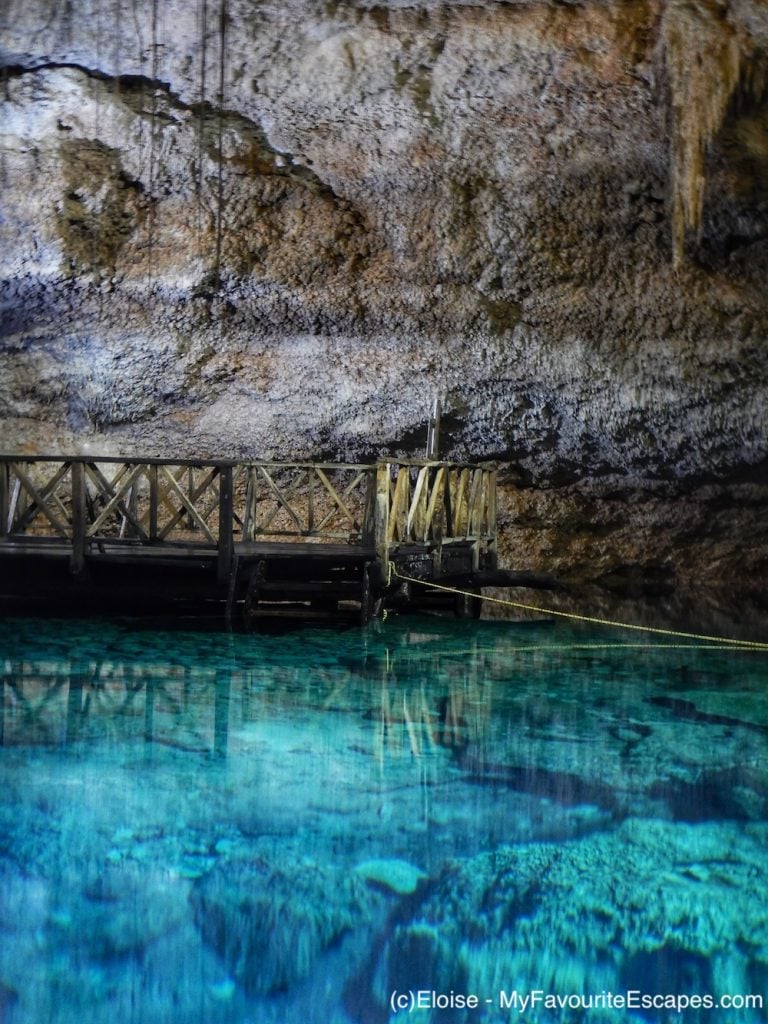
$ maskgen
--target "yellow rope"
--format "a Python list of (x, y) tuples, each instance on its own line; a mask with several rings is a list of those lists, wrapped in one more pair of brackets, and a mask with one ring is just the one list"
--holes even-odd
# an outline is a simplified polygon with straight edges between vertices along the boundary
[(768, 643), (702, 634), (628, 623), (546, 608), (515, 601), (483, 595), (412, 577), (400, 572), (394, 563), (390, 562), (389, 580), (393, 574), (402, 580), (419, 584), (438, 590), (516, 608), (602, 626), (609, 626), (673, 637), (703, 641), (713, 644), (724, 644), (756, 650), (768, 650)]
[[(587, 651), (620, 650), (637, 650), (648, 651), (661, 650), (665, 651), (676, 650), (699, 651), (703, 650), (716, 651), (731, 651), (735, 649), (745, 653), (756, 649), (735, 647), (730, 641), (723, 640), (718, 643), (615, 643), (610, 642), (600, 643), (544, 644), (525, 646), (514, 646), (510, 649), (515, 653), (521, 653)], [(497, 649), (493, 647), (484, 648), (468, 649), (464, 651), (450, 651), (451, 656), (456, 654), (495, 653)]]

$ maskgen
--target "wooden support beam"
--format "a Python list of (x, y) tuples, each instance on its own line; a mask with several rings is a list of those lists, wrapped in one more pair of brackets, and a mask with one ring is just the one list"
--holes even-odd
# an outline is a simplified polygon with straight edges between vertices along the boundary
[(283, 507), (293, 520), (297, 528), (297, 532), (300, 534), (305, 534), (305, 528), (298, 515), (290, 503), (287, 496), (280, 489), (272, 477), (263, 466), (259, 466), (259, 468), (268, 488), (278, 503), (278, 505)]
[(93, 503), (95, 508), (100, 501), (102, 509), (94, 518), (88, 529), (89, 535), (96, 535), (104, 522), (113, 514), (119, 512), (122, 518), (121, 535), (125, 524), (130, 522), (139, 538), (144, 541), (148, 539), (138, 519), (130, 507), (132, 500), (135, 505), (134, 490), (137, 479), (144, 467), (134, 467), (132, 471), (129, 464), (123, 465), (110, 482), (95, 463), (84, 463), (85, 474), (99, 490)]
[(454, 474), (450, 468), (447, 468), (444, 490), (444, 537), (450, 537), (453, 533), (454, 514), (453, 491), (453, 480)]
[(155, 543), (158, 539), (158, 524), (159, 502), (158, 473), (158, 466), (153, 464), (148, 467), (147, 472), (149, 483), (149, 543)]
[[(217, 497), (209, 508), (198, 512), (196, 503), (210, 487), (217, 475), (217, 470), (214, 466), (196, 486), (194, 482), (194, 477), (188, 476), (188, 480), (192, 481), (187, 496), (188, 500), (182, 498), (181, 507), (177, 508), (177, 504), (165, 498), (165, 503), (172, 513), (172, 518), (163, 528), (158, 539), (165, 539), (184, 518), (186, 512), (187, 522), (183, 525), (188, 531), (199, 527), (194, 516), (204, 520), (209, 516), (218, 501)], [(183, 466), (180, 474), (172, 474), (180, 487), (180, 481), (185, 472)], [(187, 467), (188, 474), (192, 474), (192, 467)], [(213, 538), (209, 536), (210, 541), (213, 542)]]
[(376, 497), (376, 474), (375, 470), (366, 473), (366, 491), (364, 499), (363, 528), (362, 528), (361, 541), (364, 547), (375, 547)]
[(38, 489), (29, 476), (21, 467), (19, 463), (14, 463), (14, 471), (22, 490), (33, 499), (24, 513), (20, 515), (16, 527), (19, 533), (25, 531), (27, 526), (35, 517), (39, 513), (49, 521), (59, 535), (65, 539), (69, 539), (67, 528), (70, 524), (60, 521), (46, 504), (46, 499), (63, 477), (69, 465), (65, 462), (53, 477)]
[(87, 528), (86, 486), (85, 469), (82, 461), (74, 461), (71, 465), (71, 479), (72, 539), (72, 551), (70, 565), (71, 572), (77, 576), (85, 570), (85, 559)]
[[(101, 479), (104, 489), (104, 496), (109, 496), (107, 501), (89, 528), (89, 534), (93, 536), (97, 534), (101, 526), (114, 514), (118, 511), (125, 516), (129, 515), (127, 507), (124, 502), (123, 497), (132, 486), (144, 469), (143, 465), (135, 465), (127, 474), (122, 472), (119, 475), (119, 484), (111, 483), (99, 472), (96, 478), (92, 475), (91, 479), (98, 483), (98, 479)], [(139, 523), (134, 521), (134, 526), (140, 530)]]
[(427, 508), (424, 535), (421, 539), (425, 541), (429, 539), (439, 543), (443, 538), (445, 527), (445, 495), (447, 474), (445, 467), (438, 467), (432, 485), (432, 489)]
[[(176, 509), (169, 497), (172, 493), (181, 504), (177, 512), (182, 517), (185, 508), (191, 518), (210, 543), (215, 544), (215, 538), (193, 504), (192, 499), (185, 494), (183, 489), (172, 473), (165, 467), (159, 467), (169, 490), (163, 484), (164, 499), (171, 508)], [(230, 466), (226, 468), (230, 498), (230, 504), (228, 516), (229, 531), (231, 537), (232, 525), (232, 470)], [(163, 531), (160, 535), (160, 539), (164, 538), (167, 531)], [(223, 474), (220, 478), (220, 483), (224, 479)], [(226, 471), (222, 469), (222, 474)]]
[(248, 467), (246, 471), (246, 488), (242, 526), (242, 541), (252, 541), (254, 538), (254, 525), (256, 510), (255, 505), (254, 482), (255, 472), (252, 467)]
[[(187, 467), (187, 493), (192, 497), (195, 492), (194, 472), (194, 468), (190, 466), (191, 467)], [(190, 512), (187, 517), (186, 528), (189, 530), (194, 530), (196, 524)]]
[(0, 538), (7, 536), (9, 529), (9, 513), (10, 491), (9, 467), (8, 463), (4, 462), (0, 464)]
[[(241, 480), (245, 482), (246, 487), (248, 477), (247, 468), (243, 463), (233, 466), (233, 529), (235, 534), (239, 534), (239, 540), (245, 540), (245, 523), (247, 511), (247, 505), (244, 501), (245, 495)], [(207, 513), (204, 517), (208, 519)]]
[(405, 532), (408, 540), (422, 539), (423, 532), (426, 515), (427, 491), (429, 467), (424, 465), (418, 473), (406, 522)]
[(350, 496), (358, 485), (365, 479), (366, 474), (362, 472), (358, 473), (343, 491), (340, 497), (323, 471), (318, 468), (315, 473), (333, 500), (334, 506), (317, 527), (318, 533), (341, 511), (349, 521), (353, 532), (360, 532), (361, 524), (357, 521), (345, 502)]
[[(300, 469), (292, 482), (280, 490), (262, 468), (261, 473), (267, 479), (269, 490), (275, 502), (275, 506), (264, 521), (260, 524), (255, 524), (255, 512), (254, 516), (254, 533), (266, 534), (270, 525), (283, 509), (287, 511), (297, 526), (297, 533), (304, 535), (308, 532), (304, 528), (299, 515), (293, 508), (290, 503), (304, 482), (304, 471)], [(311, 471), (307, 471), (307, 485), (309, 488), (312, 475)], [(280, 531), (268, 531), (274, 533)]]
[(220, 585), (229, 583), (230, 575), (233, 570), (233, 483), (231, 466), (222, 466), (220, 470), (219, 485), (219, 513), (217, 577)]
[(466, 537), (473, 537), (482, 533), (482, 523), (483, 471), (475, 468), (471, 473), (466, 519)]
[(392, 496), (391, 507), (389, 514), (388, 535), (387, 540), (392, 542), (397, 534), (397, 540), (401, 542), (406, 538), (406, 526), (410, 492), (410, 479), (408, 467), (399, 466), (397, 477)]
[(376, 471), (376, 486), (374, 520), (374, 537), (381, 583), (387, 584), (389, 576), (389, 548), (390, 532), (389, 528), (391, 464), (387, 462), (377, 464)]
[(488, 568), (495, 569), (497, 565), (496, 522), (497, 522), (497, 472), (494, 470), (488, 470), (488, 539), (487, 548), (489, 559), (489, 564)]
[[(333, 501), (335, 506), (323, 522), (328, 521), (340, 511), (346, 516), (350, 523), (352, 529), (359, 529), (359, 525), (345, 503), (344, 499), (339, 495), (322, 469), (318, 468), (316, 474)], [(348, 496), (349, 489), (345, 493), (345, 497)]]
[(454, 491), (452, 495), (453, 527), (452, 536), (457, 537), (465, 535), (467, 522), (467, 504), (470, 472), (469, 468), (457, 469), (454, 478)]

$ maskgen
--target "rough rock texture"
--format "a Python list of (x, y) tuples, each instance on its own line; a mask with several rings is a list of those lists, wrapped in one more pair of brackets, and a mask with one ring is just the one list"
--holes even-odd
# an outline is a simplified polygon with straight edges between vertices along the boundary
[[(506, 1021), (517, 1013), (498, 1004), (498, 992), (539, 990), (548, 994), (642, 991), (654, 993), (757, 992), (764, 983), (768, 958), (768, 931), (757, 901), (768, 885), (763, 852), (765, 825), (752, 825), (742, 832), (729, 824), (684, 826), (640, 819), (627, 821), (616, 833), (580, 839), (563, 846), (535, 844), (507, 847), (449, 866), (411, 919), (395, 926), (370, 970), (370, 999), (356, 1019), (374, 1022), (392, 1020), (385, 1010), (391, 990), (423, 989), (493, 994), (494, 1002), (474, 1010), (424, 1012), (425, 1022)], [(524, 1015), (537, 1024), (581, 1020), (580, 1013), (538, 1005)], [(671, 1020), (673, 1015), (623, 1012), (595, 1009), (594, 1020)], [(727, 1020), (728, 1011), (690, 1009), (686, 1018), (696, 1022)], [(758, 1011), (744, 1010), (746, 1020), (757, 1023)]]
[(250, 993), (265, 994), (283, 991), (309, 974), (319, 956), (355, 926), (368, 923), (372, 915), (373, 899), (363, 880), (324, 866), (307, 857), (284, 861), (287, 850), (279, 850), (279, 866), (267, 856), (218, 866), (199, 882), (193, 894), (196, 921), (206, 942), (219, 954), (230, 972)]
[(417, 452), (432, 394), (445, 396), (444, 455), (498, 459), (510, 465), (508, 522), (528, 529), (508, 533), (513, 560), (596, 577), (626, 566), (639, 575), (663, 571), (671, 578), (763, 579), (768, 561), (768, 297), (768, 108), (765, 91), (768, 14), (760, 0), (319, 1), (163, 0), (132, 6), (124, 0), (8, 0), (0, 29), (3, 98), (0, 145), (3, 217), (0, 223), (0, 448), (33, 451), (62, 449), (157, 454), (364, 458), (386, 451)]

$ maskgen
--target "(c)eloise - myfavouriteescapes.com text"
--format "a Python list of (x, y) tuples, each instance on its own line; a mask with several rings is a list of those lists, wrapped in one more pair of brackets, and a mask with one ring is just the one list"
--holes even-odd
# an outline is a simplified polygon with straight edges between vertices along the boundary
[(408, 1014), (420, 1011), (438, 1009), (442, 1010), (451, 1009), (479, 1010), (491, 1006), (519, 1016), (537, 1010), (669, 1010), (681, 1014), (689, 1010), (728, 1010), (763, 1009), (764, 1001), (762, 994), (654, 993), (633, 989), (617, 992), (605, 990), (598, 993), (553, 993), (541, 989), (521, 990), (500, 990), (492, 995), (453, 991), (443, 992), (432, 989), (392, 990), (390, 997), (390, 1008), (394, 1014)]

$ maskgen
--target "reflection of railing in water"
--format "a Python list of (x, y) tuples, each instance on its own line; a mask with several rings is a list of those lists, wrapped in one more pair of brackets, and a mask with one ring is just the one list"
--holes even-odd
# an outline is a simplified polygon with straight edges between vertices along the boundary
[[(483, 737), (493, 704), (483, 682), (489, 666), (468, 649), (458, 657), (445, 649), (440, 639), (413, 633), (397, 645), (381, 645), (357, 662), (332, 667), (276, 664), (257, 669), (218, 669), (198, 666), (104, 660), (57, 659), (0, 662), (0, 745), (68, 746), (100, 739), (157, 743), (191, 753), (224, 756), (228, 750), (231, 703), (237, 697), (238, 725), (247, 725), (303, 707), (316, 708), (318, 690), (326, 694), (321, 707), (361, 715), (374, 723), (370, 753), (382, 763), (398, 756), (421, 757), (440, 749), (459, 750)], [(422, 683), (426, 672), (431, 680), (454, 673), (446, 686)], [(365, 680), (365, 698), (360, 700), (360, 680)], [(425, 665), (425, 654), (435, 643)]]
[[(557, 678), (574, 656), (571, 648), (541, 642), (539, 635), (522, 634), (517, 655), (506, 637), (484, 634), (458, 639), (424, 619), (420, 625), (387, 633), (360, 634), (360, 645), (349, 658), (292, 663), (268, 657), (257, 667), (238, 665), (215, 667), (188, 652), (176, 663), (139, 655), (134, 659), (117, 652), (97, 659), (59, 657), (0, 660), (0, 687), (4, 682), (5, 742), (35, 742), (35, 729), (41, 742), (58, 743), (87, 736), (83, 729), (86, 718), (118, 734), (121, 718), (124, 733), (140, 740), (145, 731), (156, 739), (199, 749), (214, 749), (210, 734), (219, 700), (219, 737), (225, 736), (225, 689), (237, 700), (238, 724), (255, 724), (267, 716), (280, 716), (304, 708), (363, 715), (378, 724), (380, 752), (412, 756), (481, 742), (495, 713), (511, 700), (510, 678), (517, 665), (524, 677)], [(600, 666), (601, 651), (579, 650), (580, 663)]]
[[(167, 667), (121, 666), (117, 673), (114, 666), (74, 662), (69, 665), (59, 664), (53, 672), (51, 664), (10, 663), (5, 676), (0, 678), (0, 745), (66, 746), (94, 739), (109, 737), (121, 742), (133, 739), (175, 747), (191, 753), (225, 756), (227, 747), (231, 674), (225, 671), (198, 673)], [(200, 711), (210, 710), (210, 701), (199, 704), (193, 698), (213, 690), (213, 723), (206, 723)], [(180, 692), (173, 692), (174, 683)]]

